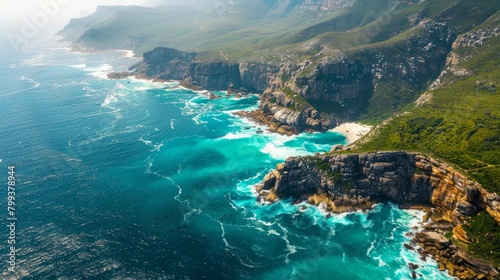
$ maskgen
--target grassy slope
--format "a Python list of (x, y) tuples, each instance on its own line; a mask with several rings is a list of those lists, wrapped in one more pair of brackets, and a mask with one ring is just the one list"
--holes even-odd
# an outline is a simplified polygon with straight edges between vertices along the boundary
[(461, 30), (468, 26), (484, 20), (492, 11), (492, 0), (425, 1), (415, 5), (410, 2), (378, 0), (358, 0), (357, 5), (344, 7), (324, 17), (319, 17), (317, 12), (297, 13), (289, 10), (284, 16), (268, 16), (268, 12), (276, 6), (272, 0), (245, 1), (223, 14), (217, 9), (210, 5), (204, 9), (197, 10), (174, 6), (157, 8), (135, 7), (121, 7), (104, 22), (96, 16), (86, 24), (89, 28), (96, 28), (92, 38), (85, 38), (90, 44), (100, 49), (123, 47), (127, 44), (128, 36), (133, 34), (149, 38), (135, 46), (138, 53), (159, 46), (167, 46), (184, 50), (197, 49), (205, 53), (207, 59), (223, 59), (218, 52), (222, 51), (234, 60), (286, 60), (290, 57), (282, 54), (298, 52), (299, 57), (304, 44), (315, 42), (343, 49), (384, 41), (412, 26), (408, 18), (412, 16), (429, 17), (453, 22), (455, 30)]
[[(488, 190), (500, 193), (500, 92), (497, 88), (500, 81), (500, 36), (487, 41), (485, 46), (472, 49), (473, 54), (472, 58), (458, 65), (474, 72), (471, 77), (456, 82), (449, 86), (434, 91), (430, 102), (416, 108), (409, 113), (394, 118), (385, 125), (378, 131), (378, 135), (368, 142), (361, 145), (360, 150), (389, 150), (400, 149), (422, 151), (433, 155), (453, 164), (464, 171), (479, 182)], [(478, 86), (476, 81), (481, 81)]]
[[(98, 14), (75, 21), (72, 28), (67, 28), (66, 32), (60, 32), (69, 38), (77, 35), (70, 32), (84, 27), (93, 29), (91, 33), (84, 36), (79, 40), (82, 44), (99, 49), (115, 49), (125, 46), (130, 35), (136, 35), (147, 38), (135, 46), (136, 52), (140, 53), (158, 46), (166, 46), (184, 50), (198, 49), (204, 53), (208, 53), (207, 58), (212, 59), (223, 59), (218, 52), (233, 53), (239, 56), (243, 53), (251, 54), (255, 49), (248, 46), (262, 43), (259, 48), (264, 48), (268, 46), (267, 41), (279, 41), (282, 35), (309, 25), (310, 18), (301, 16), (293, 13), (288, 17), (267, 17), (271, 5), (263, 0), (245, 1), (231, 10), (221, 12), (215, 7), (205, 10), (198, 10), (182, 7), (158, 7), (154, 8), (140, 7), (115, 7), (103, 9)], [(104, 21), (103, 10), (109, 10)], [(316, 19), (312, 23), (320, 20)]]
[[(233, 9), (221, 14), (219, 10), (213, 8), (208, 10), (194, 10), (178, 7), (167, 7), (155, 8), (135, 7), (131, 8), (123, 7), (117, 8), (115, 13), (103, 22), (102, 17), (91, 16), (86, 25), (95, 29), (91, 36), (84, 37), (82, 42), (99, 49), (117, 48), (127, 44), (128, 35), (136, 35), (145, 36), (149, 39), (136, 46), (136, 52), (141, 52), (157, 46), (167, 46), (184, 50), (197, 49), (205, 54), (205, 59), (222, 59), (218, 52), (222, 51), (234, 60), (279, 60), (280, 53), (295, 49), (294, 44), (307, 41), (327, 31), (336, 30), (346, 31), (350, 29), (369, 22), (379, 16), (387, 13), (387, 9), (380, 9), (388, 5), (386, 0), (367, 1), (363, 0), (364, 4), (351, 7), (346, 7), (324, 17), (318, 16), (318, 12), (308, 12), (298, 13), (293, 9), (280, 16), (268, 16), (270, 9), (275, 8), (276, 2), (263, 0), (245, 1)], [(371, 12), (373, 10), (383, 10), (379, 14)], [(274, 49), (280, 46), (286, 46), (282, 49)], [(367, 9), (368, 4), (373, 8)], [(397, 0), (391, 0), (395, 4)]]
[(468, 223), (463, 226), (463, 227), (467, 234), (471, 239), (477, 241), (467, 246), (471, 253), (484, 259), (489, 261), (496, 266), (500, 268), (500, 226), (494, 218), (486, 212), (480, 212), (472, 217)]

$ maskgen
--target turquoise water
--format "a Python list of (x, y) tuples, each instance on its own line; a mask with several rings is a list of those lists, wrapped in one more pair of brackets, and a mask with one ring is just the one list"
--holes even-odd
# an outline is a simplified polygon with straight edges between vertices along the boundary
[[(328, 219), (320, 209), (303, 204), (293, 205), (288, 200), (269, 205), (258, 204), (252, 186), (260, 182), (264, 175), (289, 156), (328, 151), (332, 145), (345, 143), (345, 137), (334, 132), (287, 137), (266, 132), (258, 135), (257, 130), (265, 128), (233, 115), (234, 111), (255, 109), (258, 104), (258, 95), (237, 99), (233, 97), (210, 100), (206, 95), (177, 87), (176, 83), (156, 83), (131, 79), (115, 81), (104, 78), (109, 71), (121, 71), (137, 61), (123, 57), (121, 52), (90, 54), (72, 53), (54, 38), (48, 38), (1, 66), (0, 121), (0, 170), (7, 172), (7, 166), (16, 165), (17, 186), (16, 201), (17, 220), (16, 237), (18, 268), (14, 274), (7, 273), (8, 238), (0, 242), (3, 278), (14, 276), (20, 279), (410, 279), (409, 261), (419, 264), (417, 272), (427, 279), (450, 279), (433, 262), (423, 263), (415, 252), (405, 250), (402, 244), (410, 240), (404, 235), (421, 219), (421, 213), (400, 210), (392, 205), (377, 205), (371, 212), (336, 215)], [(7, 216), (7, 202), (2, 198), (0, 214), (3, 219)], [(0, 236), (9, 236), (5, 225)], [(6, 189), (1, 195), (7, 197)]]

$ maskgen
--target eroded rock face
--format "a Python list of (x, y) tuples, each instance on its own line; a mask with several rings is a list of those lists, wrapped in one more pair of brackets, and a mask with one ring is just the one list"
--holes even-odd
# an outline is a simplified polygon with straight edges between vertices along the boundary
[(195, 62), (190, 64), (190, 66), (188, 75), (197, 86), (200, 86), (207, 90), (214, 90), (229, 89), (232, 85), (237, 87), (241, 84), (240, 80), (239, 69), (239, 65), (234, 63), (216, 62), (209, 63), (199, 62)]
[(419, 154), (404, 152), (377, 152), (358, 154), (339, 154), (305, 157), (290, 158), (276, 170), (272, 171), (272, 177), (266, 176), (264, 183), (265, 189), (270, 191), (278, 197), (308, 197), (315, 194), (315, 201), (321, 200), (318, 195), (328, 202), (328, 206), (335, 212), (337, 206), (364, 205), (366, 201), (388, 200), (401, 204), (433, 205), (439, 214), (439, 219), (457, 224), (462, 224), (465, 216), (473, 215), (480, 209), (485, 209), (500, 222), (500, 199), (498, 195), (489, 193), (476, 182), (468, 179), (448, 165)]
[(497, 269), (481, 261), (470, 257), (458, 247), (452, 244), (445, 234), (451, 232), (463, 243), (472, 243), (462, 227), (467, 217), (473, 215), (479, 210), (486, 210), (500, 223), (500, 198), (497, 194), (489, 193), (476, 182), (471, 180), (448, 165), (417, 153), (399, 152), (375, 152), (374, 153), (321, 155), (314, 156), (289, 158), (264, 178), (263, 184), (259, 186), (260, 199), (273, 202), (281, 198), (290, 197), (306, 200), (310, 203), (336, 213), (359, 210), (370, 209), (375, 202), (388, 199), (401, 205), (427, 205), (433, 208), (431, 217), (434, 222), (425, 226), (424, 231), (417, 234), (414, 239), (413, 245), (419, 244), (422, 248), (417, 248), (406, 243), (406, 248), (418, 251), (424, 259), (429, 253), (439, 264), (440, 270), (448, 270), (449, 275), (463, 279), (499, 279), (500, 275)]
[[(265, 119), (264, 123), (268, 124), (272, 131), (276, 131), (279, 132), (279, 128), (284, 127), (289, 127), (283, 131), (289, 131), (294, 134), (306, 131), (325, 131), (332, 128), (337, 125), (336, 121), (328, 116), (326, 117), (322, 116), (317, 110), (312, 107), (303, 105), (280, 91), (281, 92), (275, 92), (271, 95), (265, 93), (261, 98), (261, 102), (260, 109), (256, 112), (261, 118)], [(272, 98), (273, 102), (267, 102), (267, 98)]]
[[(439, 270), (443, 271), (447, 270), (449, 275), (457, 278), (471, 280), (480, 279), (489, 280), (498, 279), (500, 276), (498, 272), (495, 268), (484, 262), (471, 257), (463, 251), (457, 246), (452, 244), (441, 232), (442, 231), (439, 227), (431, 229), (424, 229), (424, 231), (417, 233), (414, 238), (412, 243), (414, 245), (418, 244), (420, 246), (417, 250), (423, 258), (432, 257), (437, 261)], [(457, 230), (453, 230), (454, 234)], [(459, 226), (454, 229), (460, 228)]]
[(319, 157), (289, 158), (276, 180), (273, 190), (279, 197), (299, 196), (314, 193), (318, 191), (326, 193), (330, 199), (338, 204), (340, 200), (349, 203), (353, 200), (374, 200), (389, 199), (401, 203), (409, 202), (420, 203), (429, 202), (432, 194), (431, 187), (426, 184), (429, 178), (421, 174), (415, 174), (416, 167), (414, 163), (416, 155), (404, 152), (381, 152), (377, 153), (342, 155), (327, 155)]
[(349, 99), (357, 99), (361, 98), (366, 99), (370, 97), (373, 90), (372, 76), (370, 67), (361, 63), (357, 63), (351, 59), (342, 56), (337, 59), (325, 59), (321, 60), (312, 72), (308, 75), (304, 75), (296, 78), (295, 84), (295, 89), (305, 98), (309, 100), (315, 100), (329, 102), (336, 102), (340, 104), (349, 102)]
[(334, 127), (339, 123), (351, 119), (366, 108), (368, 100), (373, 92), (372, 76), (369, 67), (354, 61), (338, 50), (335, 54), (322, 59), (316, 64), (308, 60), (298, 63), (290, 63), (281, 65), (279, 71), (271, 76), (269, 84), (262, 97), (259, 108), (261, 115), (265, 116), (268, 123), (272, 123), (275, 128), (284, 125), (292, 128), (293, 133), (298, 133), (306, 131), (325, 131)]
[(170, 77), (167, 79), (183, 80), (188, 74), (190, 64), (196, 59), (197, 54), (184, 52), (175, 49), (167, 48), (156, 48), (153, 50), (143, 54), (144, 68), (145, 75), (150, 78), (159, 76)]
[(142, 64), (134, 68), (136, 72), (148, 78), (167, 80), (188, 80), (190, 85), (208, 90), (237, 90), (259, 93), (263, 92), (267, 88), (271, 75), (277, 72), (279, 67), (274, 65), (262, 63), (236, 63), (217, 61), (205, 62), (197, 61), (198, 53), (189, 52), (185, 52), (174, 49), (162, 47), (158, 47), (153, 50), (143, 54), (144, 59)]

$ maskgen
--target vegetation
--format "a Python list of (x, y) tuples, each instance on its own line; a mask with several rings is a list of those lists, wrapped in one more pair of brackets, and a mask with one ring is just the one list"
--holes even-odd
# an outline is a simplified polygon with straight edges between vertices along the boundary
[(351, 183), (344, 180), (340, 171), (336, 170), (337, 171), (332, 171), (330, 163), (319, 158), (315, 157), (313, 157), (314, 162), (317, 169), (326, 172), (326, 177), (331, 179), (333, 182), (335, 186), (340, 186), (342, 187), (344, 191), (348, 191), (352, 189), (352, 185)]
[(489, 40), (487, 45), (473, 50), (474, 54), (471, 58), (459, 65), (474, 73), (471, 77), (457, 81), (450, 85), (432, 92), (432, 100), (406, 114), (396, 116), (377, 131), (377, 136), (360, 146), (360, 150), (413, 150), (429, 153), (453, 164), (483, 185), (486, 190), (500, 193), (500, 137), (500, 93), (495, 90), (500, 80), (500, 37)]
[(303, 110), (310, 106), (309, 102), (298, 93), (293, 91), (291, 88), (287, 87), (286, 87), (282, 89), (282, 91), (288, 98), (294, 102), (295, 107), (289, 109), (293, 109), (299, 111)]
[(331, 171), (331, 166), (328, 161), (325, 161), (321, 159), (315, 157), (314, 159), (315, 161), (315, 165), (318, 170), (321, 170), (330, 173)]
[(285, 73), (282, 73), (280, 77), (281, 81), (285, 83), (289, 81), (290, 81), (291, 77), (291, 76)]
[(396, 114), (404, 111), (413, 107), (413, 102), (417, 99), (421, 92), (421, 90), (416, 89), (415, 85), (411, 85), (406, 81), (402, 80), (398, 80), (394, 82), (386, 82), (382, 81), (374, 92), (371, 98), (370, 98), (366, 113), (360, 117), (360, 120), (373, 125), (380, 123), (384, 120)]
[[(490, 0), (433, 1), (361, 0), (355, 5), (348, 5), (333, 11), (300, 12), (296, 9), (304, 1), (294, 1), (284, 10), (275, 1), (255, 0), (253, 1), (240, 1), (235, 5), (218, 8), (206, 1), (200, 2), (188, 8), (177, 5), (150, 8), (133, 6), (101, 7), (95, 14), (88, 17), (73, 20), (60, 34), (72, 41), (77, 41), (81, 46), (102, 49), (133, 48), (138, 55), (159, 46), (171, 47), (183, 50), (199, 50), (205, 59), (226, 59), (220, 55), (220, 50), (231, 59), (240, 61), (244, 60), (289, 61), (295, 57), (303, 58), (307, 55), (316, 55), (321, 49), (321, 45), (328, 45), (334, 48), (345, 49), (385, 41), (411, 27), (410, 18), (414, 17), (425, 18), (425, 17), (448, 21), (454, 30), (464, 30), (481, 23), (495, 11)], [(304, 51), (304, 46), (313, 46), (312, 51), (307, 47)], [(87, 30), (91, 30), (78, 40)]]
[(493, 263), (495, 266), (500, 267), (500, 225), (488, 212), (484, 211), (478, 213), (470, 219), (470, 221), (463, 225), (463, 229), (466, 231), (468, 237), (475, 241), (468, 246), (468, 249), (474, 254)]
[(342, 181), (341, 177), (341, 173), (338, 171), (333, 171), (331, 170), (331, 166), (329, 162), (316, 157), (314, 158), (313, 158), (317, 169), (326, 172), (327, 179), (328, 178), (334, 179), (333, 180), (334, 184), (337, 185), (341, 183)]

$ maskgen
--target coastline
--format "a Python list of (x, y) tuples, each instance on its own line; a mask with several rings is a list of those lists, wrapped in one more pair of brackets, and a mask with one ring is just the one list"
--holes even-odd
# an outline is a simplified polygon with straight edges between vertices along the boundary
[(331, 130), (342, 134), (346, 137), (346, 145), (349, 145), (357, 141), (365, 135), (370, 132), (373, 127), (369, 125), (364, 125), (359, 123), (351, 122), (349, 123), (344, 123), (336, 127)]
[(74, 53), (90, 54), (95, 53), (117, 52), (119, 52), (124, 53), (120, 56), (128, 59), (142, 59), (142, 57), (136, 55), (133, 50), (123, 49), (108, 49), (100, 50), (92, 48), (86, 48), (78, 46), (72, 46), (70, 45), (68, 50), (69, 52)]
[[(346, 137), (346, 146), (355, 143), (365, 135), (369, 133), (373, 127), (368, 125), (359, 124), (359, 123), (350, 122), (348, 123), (344, 123), (330, 130), (336, 132), (340, 133)], [(124, 52), (123, 57), (128, 58), (133, 58), (134, 56), (133, 51), (123, 50), (112, 50), (117, 51)], [(418, 223), (418, 229), (413, 229), (418, 232), (423, 231), (423, 227), (429, 223)], [(143, 79), (134, 77), (131, 79), (136, 79), (144, 81), (149, 81), (148, 79)], [(165, 82), (155, 81), (151, 81), (153, 83), (159, 83), (161, 84)], [(197, 93), (202, 94), (202, 91), (192, 90)], [(176, 88), (185, 88), (182, 86), (176, 86)]]

